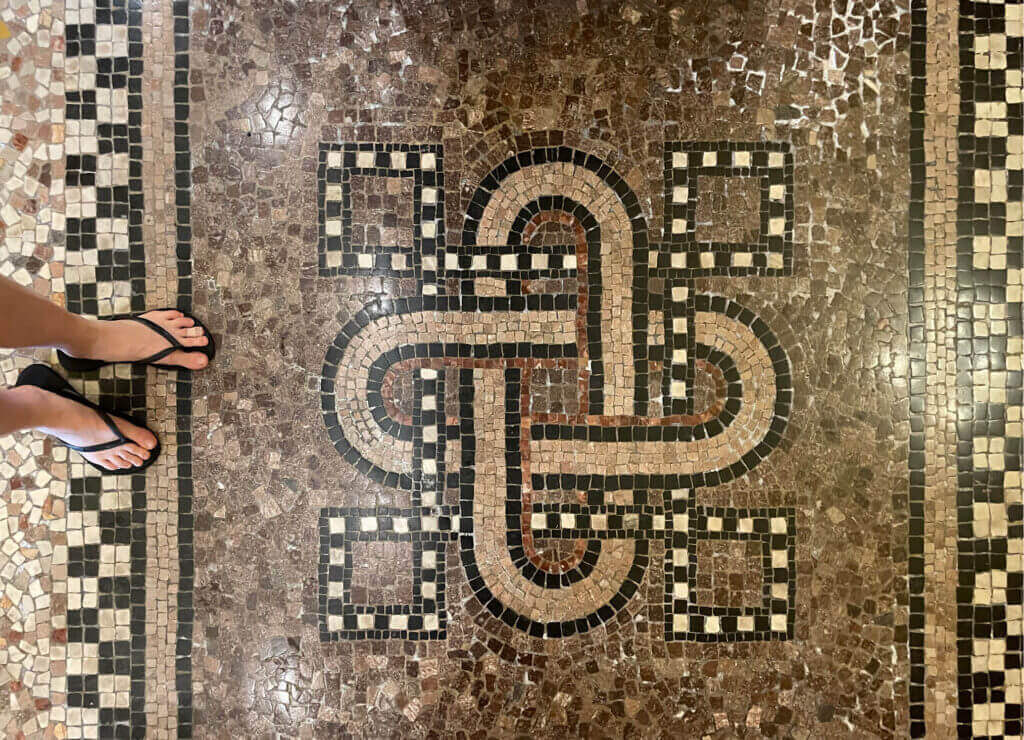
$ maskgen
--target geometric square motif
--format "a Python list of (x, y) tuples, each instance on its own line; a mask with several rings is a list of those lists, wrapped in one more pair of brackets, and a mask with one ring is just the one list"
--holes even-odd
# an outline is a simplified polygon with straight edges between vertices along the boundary
[(666, 142), (664, 160), (664, 192), (665, 210), (664, 243), (651, 254), (650, 264), (657, 277), (693, 278), (715, 276), (780, 276), (792, 274), (793, 208), (793, 158), (788, 142), (722, 142)]
[(669, 492), (666, 496), (667, 541), (665, 561), (666, 639), (721, 642), (792, 639), (795, 614), (795, 515), (793, 510), (784, 508), (746, 509), (694, 506), (690, 497)]
[[(360, 508), (323, 508), (320, 517), (320, 634), (322, 642), (344, 639), (444, 639), (446, 635), (445, 583), (446, 545), (451, 537), (452, 518), (448, 507), (439, 506), (428, 509)], [(394, 584), (381, 589), (381, 581), (368, 588), (366, 574), (355, 575), (355, 559), (367, 557), (366, 549), (401, 551), (409, 557), (399, 562), (389, 559), (389, 569), (395, 571)], [(387, 599), (389, 603), (370, 603), (375, 598)], [(403, 590), (408, 601), (397, 602)], [(379, 566), (381, 560), (375, 559), (367, 561)]]
[(348, 274), (422, 278), (431, 289), (436, 288), (438, 254), (444, 243), (443, 151), (439, 144), (344, 143), (322, 142), (319, 150), (318, 184), (319, 268), (321, 276)]

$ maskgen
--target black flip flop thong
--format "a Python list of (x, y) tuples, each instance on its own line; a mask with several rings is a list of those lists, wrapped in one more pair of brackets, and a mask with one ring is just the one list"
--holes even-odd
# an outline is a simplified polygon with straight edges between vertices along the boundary
[[(34, 364), (20, 372), (15, 387), (31, 385), (71, 400), (95, 411), (116, 438), (111, 441), (89, 446), (79, 446), (57, 439), (69, 448), (78, 452), (89, 453), (110, 450), (125, 444), (135, 443), (120, 431), (113, 419), (115, 417), (139, 426), (145, 426), (130, 417), (107, 411), (82, 396), (62, 377), (46, 365)], [(84, 460), (105, 475), (127, 475), (139, 473), (154, 463), (161, 451), (161, 445), (158, 439), (155, 449), (149, 450), (149, 457), (140, 465), (129, 468), (111, 470), (88, 460)]]
[[(143, 324), (166, 340), (170, 346), (145, 358), (130, 362), (134, 364), (147, 364), (170, 369), (190, 370), (188, 368), (175, 364), (157, 364), (159, 360), (177, 351), (192, 353), (203, 353), (212, 363), (215, 353), (215, 345), (213, 335), (203, 323), (187, 312), (174, 308), (152, 309), (144, 313), (173, 310), (179, 311), (185, 316), (192, 319), (203, 331), (209, 342), (204, 346), (196, 347), (185, 347), (176, 338), (160, 325), (140, 315), (123, 318)], [(88, 372), (116, 362), (84, 358), (72, 357), (58, 350), (58, 358), (61, 365), (70, 372)], [(119, 320), (114, 318), (102, 320)]]

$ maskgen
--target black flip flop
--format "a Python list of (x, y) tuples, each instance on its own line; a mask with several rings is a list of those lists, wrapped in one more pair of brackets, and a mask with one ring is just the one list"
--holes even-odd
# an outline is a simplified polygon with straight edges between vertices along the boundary
[[(174, 310), (193, 320), (196, 326), (201, 327), (209, 342), (203, 347), (187, 347), (179, 343), (176, 338), (158, 324), (141, 316), (132, 316), (124, 318), (143, 324), (169, 342), (170, 346), (145, 358), (130, 362), (134, 364), (148, 364), (170, 369), (190, 370), (182, 365), (155, 364), (160, 360), (174, 352), (203, 353), (212, 363), (215, 353), (215, 345), (213, 335), (204, 324), (190, 314), (179, 309), (170, 308), (152, 309), (147, 312)], [(58, 350), (58, 360), (65, 369), (72, 372), (88, 372), (116, 362), (72, 357)]]
[[(15, 386), (35, 386), (78, 403), (91, 409), (98, 413), (100, 417), (116, 438), (109, 442), (88, 446), (77, 446), (58, 439), (70, 449), (80, 452), (88, 453), (110, 450), (133, 441), (124, 435), (113, 421), (112, 416), (139, 426), (144, 426), (132, 418), (104, 410), (81, 395), (62, 377), (46, 365), (34, 364), (20, 372)], [(158, 439), (156, 448), (149, 450), (149, 457), (140, 465), (131, 468), (110, 470), (88, 460), (84, 460), (105, 475), (127, 475), (139, 473), (151, 465), (159, 457), (161, 445)]]

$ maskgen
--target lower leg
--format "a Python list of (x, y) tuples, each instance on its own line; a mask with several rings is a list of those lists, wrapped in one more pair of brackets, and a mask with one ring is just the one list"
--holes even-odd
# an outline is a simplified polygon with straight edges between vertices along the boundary
[[(98, 321), (78, 316), (8, 279), (0, 275), (0, 348), (54, 347), (71, 356), (123, 362), (140, 360), (168, 347), (168, 340), (144, 325), (131, 321)], [(198, 348), (206, 345), (208, 341), (202, 329), (191, 319), (174, 310), (160, 310), (147, 313), (151, 320), (173, 336), (184, 348)], [(203, 353), (180, 350), (166, 357), (162, 363), (196, 370), (207, 366), (207, 358)]]
[(30, 386), (0, 389), (0, 436), (33, 429), (44, 426), (49, 416), (48, 411), (50, 405), (40, 389)]
[(33, 291), (19, 285), (10, 279), (0, 276), (0, 347), (9, 348), (38, 347), (56, 347), (72, 355), (86, 354), (96, 343), (96, 323), (68, 311)]

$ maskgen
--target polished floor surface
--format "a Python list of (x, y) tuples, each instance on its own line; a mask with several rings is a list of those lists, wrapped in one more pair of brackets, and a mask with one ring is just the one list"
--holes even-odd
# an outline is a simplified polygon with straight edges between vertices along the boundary
[[(1024, 556), (1022, 306), (1024, 299), (1024, 7), (1019, 0), (514, 1), (0, 0), (0, 273), (79, 313), (106, 318), (169, 305), (193, 311), (213, 330), (219, 353), (211, 369), (190, 374), (123, 365), (70, 379), (92, 398), (145, 416), (164, 444), (161, 460), (143, 476), (99, 476), (59, 444), (34, 433), (0, 438), (0, 726), (8, 737), (335, 737), (1010, 738), (1023, 736)], [(2, 352), (0, 372), (6, 382), (50, 352)]]

